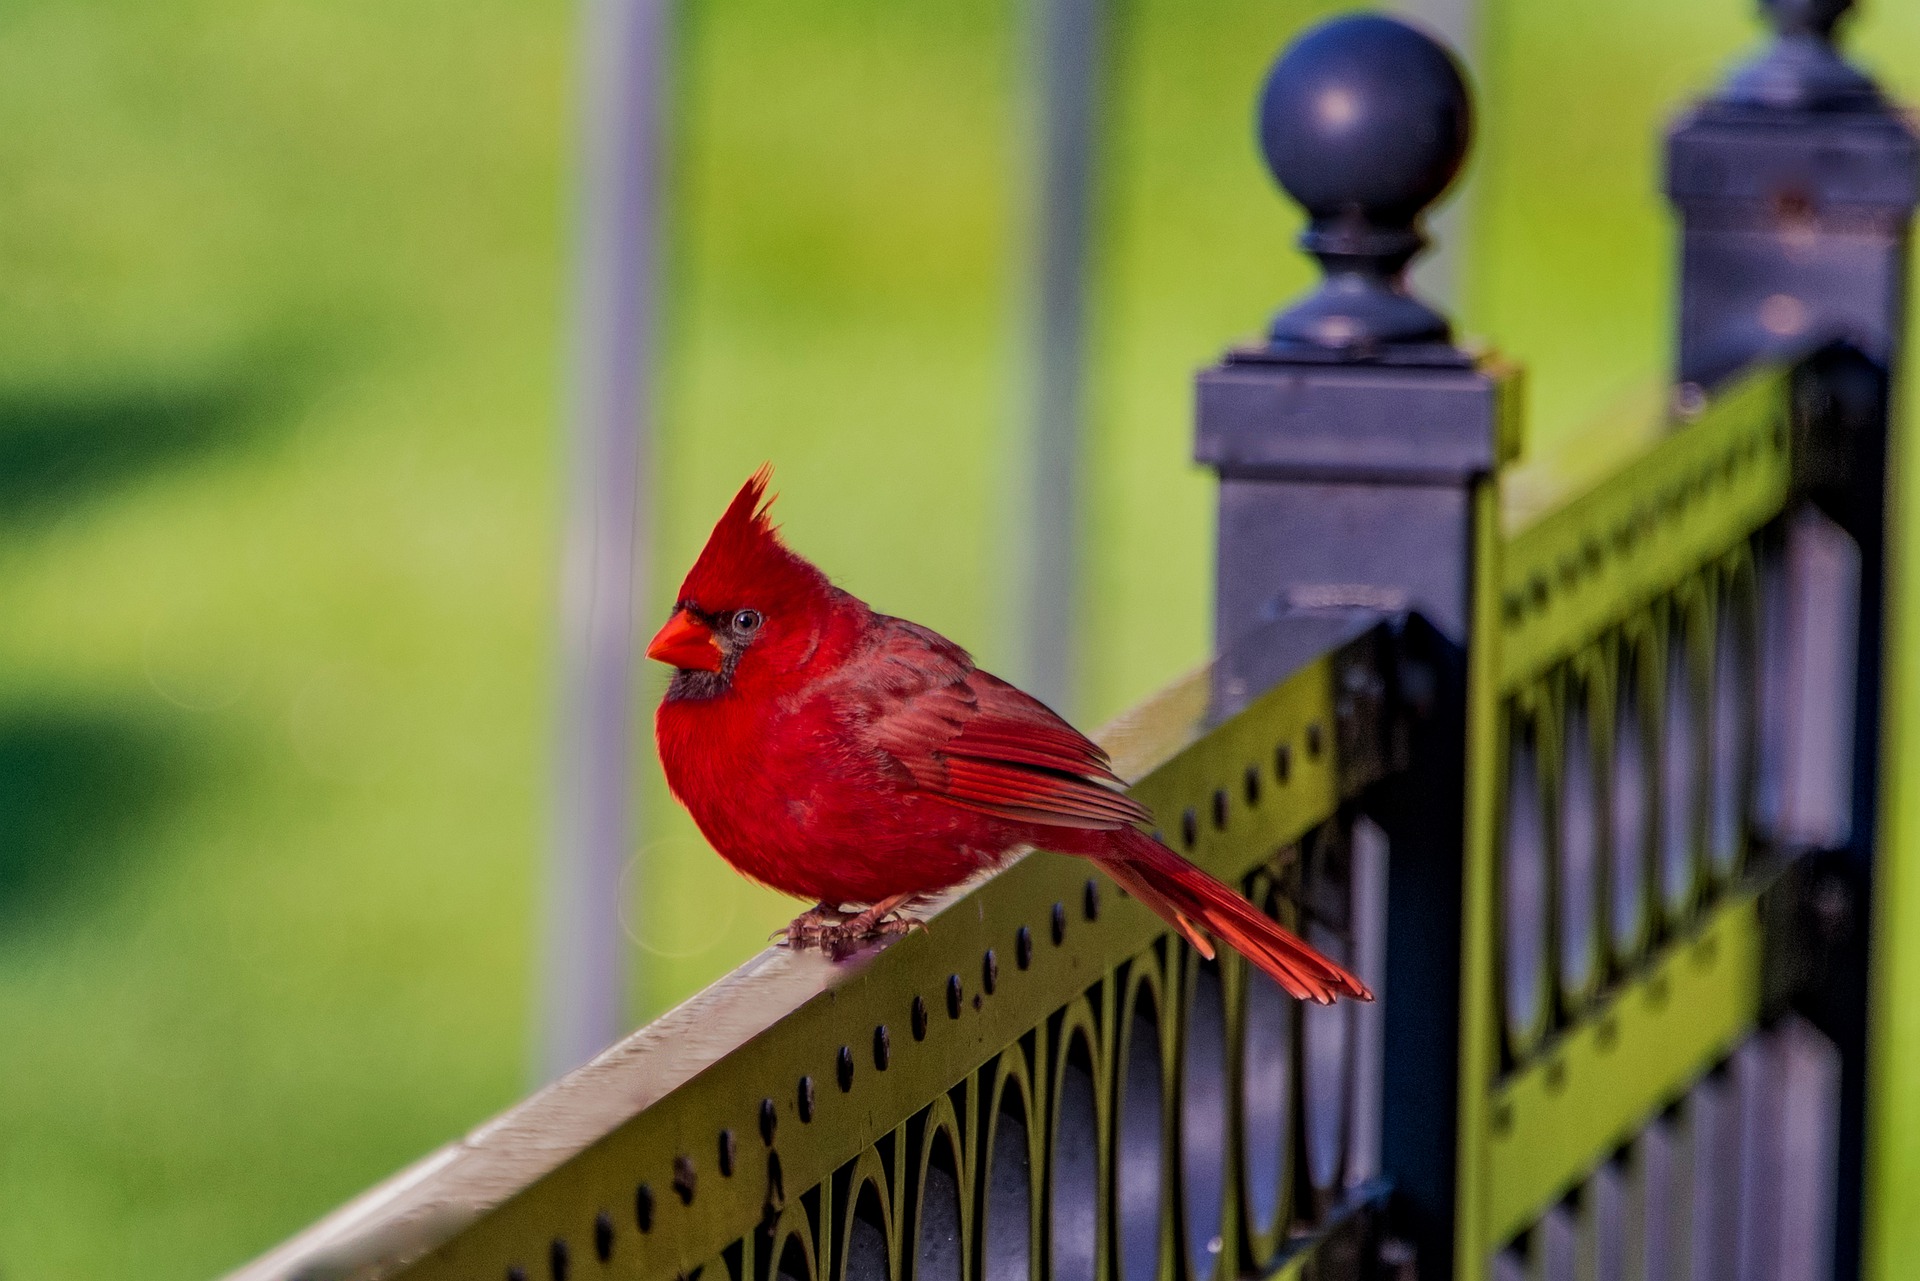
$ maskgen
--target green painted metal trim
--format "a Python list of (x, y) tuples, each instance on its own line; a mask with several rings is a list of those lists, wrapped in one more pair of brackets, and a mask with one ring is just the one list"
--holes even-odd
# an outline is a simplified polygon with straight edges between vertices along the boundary
[[(1486, 1151), (1490, 1102), (1487, 1090), (1499, 1063), (1499, 1027), (1494, 980), (1497, 864), (1493, 845), (1503, 766), (1500, 751), (1505, 712), (1498, 694), (1498, 646), (1485, 642), (1469, 645), (1466, 723), (1467, 747), (1464, 865), (1460, 1075), (1457, 1156), (1457, 1211), (1455, 1241), (1455, 1276), (1465, 1281), (1483, 1276), (1487, 1246), (1482, 1228), (1487, 1218)], [(1475, 494), (1475, 532), (1474, 635), (1488, 638), (1499, 609), (1497, 568), (1500, 551), (1498, 494), (1489, 482)]]
[(1665, 950), (1635, 982), (1608, 997), (1589, 1018), (1493, 1093), (1489, 1116), (1487, 1238), (1496, 1247), (1525, 1228), (1730, 1051), (1755, 1023), (1760, 1008), (1762, 932), (1756, 892), (1749, 888), (1715, 910), (1693, 936)]
[[(1602, 482), (1584, 488), (1579, 478), (1565, 478), (1563, 503), (1510, 531), (1490, 571), (1499, 581), (1500, 689), (1509, 690), (1572, 654), (1637, 606), (1666, 591), (1780, 512), (1791, 485), (1788, 370), (1775, 368), (1756, 372), (1711, 403), (1698, 420), (1656, 440), (1647, 450)], [(1532, 497), (1545, 486), (1536, 474), (1523, 486)], [(1502, 488), (1521, 487), (1503, 475)]]
[[(1915, 612), (1920, 592), (1920, 449), (1920, 397), (1911, 392), (1909, 372), (1895, 376), (1889, 419), (1885, 621), (1880, 778), (1883, 791), (1875, 852), (1875, 916), (1871, 928), (1867, 1151), (1863, 1269), (1867, 1277), (1888, 1281), (1909, 1277), (1920, 1252), (1920, 1163), (1920, 1090), (1913, 1087), (1915, 1054), (1920, 1052), (1920, 789), (1915, 788), (1915, 752), (1920, 740), (1920, 618)], [(1908, 324), (1900, 369), (1920, 370), (1920, 325)], [(1920, 302), (1920, 255), (1909, 259), (1907, 298)]]
[(1269, 1275), (1268, 1281), (1301, 1281), (1306, 1275), (1307, 1268), (1312, 1259), (1310, 1253), (1298, 1256)]
[[(938, 1099), (958, 1098), (970, 1178), (980, 1170), (978, 1110), (996, 1069), (1016, 1061), (1028, 1095), (1036, 1205), (1044, 1205), (1055, 1044), (1062, 1016), (1094, 1032), (1101, 1080), (1110, 1085), (1116, 981), (1125, 968), (1168, 965), (1165, 926), (1081, 860), (1036, 853), (946, 897), (920, 930), (846, 962), (774, 948), (560, 1082), (361, 1198), (236, 1277), (449, 1278), (543, 1274), (556, 1240), (595, 1275), (662, 1281), (726, 1263), (713, 1277), (756, 1281), (756, 1227), (803, 1204), (816, 1227), (817, 1266), (831, 1276), (846, 1227), (836, 1175), (885, 1151), (895, 1176), (885, 1191), (895, 1214), (910, 1192), (902, 1173), (917, 1118)], [(1169, 843), (1236, 884), (1323, 823), (1389, 765), (1383, 751), (1367, 751), (1380, 712), (1348, 678), (1385, 653), (1384, 630), (1355, 628), (1237, 713), (1214, 725), (1212, 674), (1196, 672), (1100, 735), (1120, 771), (1163, 822)], [(1237, 1172), (1227, 1178), (1228, 1271), (1237, 1272)], [(1163, 1028), (1178, 1027), (1181, 992), (1161, 977)], [(602, 1267), (593, 1248), (599, 1216), (615, 1225), (613, 1249)], [(1163, 1080), (1175, 1080), (1175, 1038), (1164, 1039)], [(636, 1188), (650, 1190), (648, 1225), (637, 1226)], [(1237, 1099), (1238, 1069), (1229, 1064), (1229, 1087)], [(1235, 963), (1222, 976), (1238, 992)], [(1034, 1249), (1046, 1240), (1036, 1218)]]
[[(581, 1236), (593, 1205), (626, 1205), (636, 1180), (648, 1178), (659, 1193), (660, 1224), (642, 1240), (636, 1269), (611, 1274), (673, 1278), (750, 1230), (766, 1204), (765, 1153), (756, 1151), (753, 1173), (704, 1181), (691, 1205), (667, 1195), (677, 1154), (707, 1152), (721, 1127), (751, 1136), (760, 1098), (776, 1099), (783, 1183), (792, 1192), (819, 1185), (939, 1094), (957, 1084), (1165, 932), (1156, 916), (1100, 880), (1098, 920), (1086, 921), (1082, 905), (1093, 869), (1078, 860), (1030, 855), (948, 904), (927, 925), (875, 955), (867, 968), (793, 1010), (739, 1051), (715, 1063), (601, 1142), (509, 1199), (404, 1275), (451, 1279), (497, 1271), (506, 1260), (536, 1258), (556, 1232)], [(1334, 743), (1334, 665), (1322, 658), (1161, 764), (1133, 790), (1168, 826), (1171, 843), (1217, 875), (1236, 880), (1334, 814), (1339, 798)], [(1197, 733), (1206, 713), (1205, 680), (1180, 684), (1145, 712), (1148, 728), (1122, 724), (1109, 739), (1118, 763), (1125, 769), (1134, 733), (1163, 743), (1171, 725)], [(1238, 787), (1247, 764), (1269, 765), (1279, 745), (1289, 746), (1289, 781), (1269, 787), (1260, 805), (1247, 805)], [(864, 1052), (879, 1025), (889, 1025), (897, 1057), (882, 1079)], [(762, 959), (773, 969), (818, 969), (823, 985), (837, 968), (816, 956), (774, 952)], [(1024, 972), (1014, 964), (1017, 931), (1030, 928), (1046, 958)], [(938, 1008), (923, 1044), (906, 1035), (914, 996)], [(794, 1081), (804, 1073), (815, 1081), (815, 1118), (804, 1126), (796, 1114)], [(1047, 942), (1049, 905), (1058, 901), (1073, 916), (1063, 946)], [(949, 974), (960, 975), (966, 996), (960, 1018), (947, 1017), (941, 987)], [(844, 1044), (858, 1056), (853, 1091), (837, 1088), (835, 1055)], [(983, 957), (992, 950), (998, 969), (993, 995), (984, 994)], [(737, 973), (733, 981), (765, 983), (770, 976), (756, 963)], [(1046, 1107), (1044, 1068), (1033, 1074), (1034, 1107)], [(1227, 824), (1213, 822), (1214, 792), (1227, 793)], [(1180, 828), (1187, 810), (1195, 813), (1194, 844), (1186, 848)]]

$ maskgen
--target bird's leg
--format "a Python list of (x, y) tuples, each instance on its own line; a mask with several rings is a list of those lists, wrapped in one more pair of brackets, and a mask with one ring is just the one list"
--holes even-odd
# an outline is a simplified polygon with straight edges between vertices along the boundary
[(849, 941), (891, 934), (905, 933), (915, 928), (925, 928), (917, 918), (894, 914), (918, 897), (913, 894), (899, 894), (880, 900), (844, 922), (839, 928), (843, 939)]
[(771, 938), (790, 948), (803, 948), (814, 942), (823, 943), (842, 929), (847, 916), (836, 904), (822, 902), (797, 917), (785, 927), (775, 931)]

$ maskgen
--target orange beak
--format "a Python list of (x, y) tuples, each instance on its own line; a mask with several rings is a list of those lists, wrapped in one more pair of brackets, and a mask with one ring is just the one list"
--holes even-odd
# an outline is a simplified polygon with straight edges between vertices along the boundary
[(647, 649), (647, 657), (681, 669), (717, 672), (722, 668), (722, 654), (718, 643), (709, 628), (683, 610), (676, 610), (652, 640)]

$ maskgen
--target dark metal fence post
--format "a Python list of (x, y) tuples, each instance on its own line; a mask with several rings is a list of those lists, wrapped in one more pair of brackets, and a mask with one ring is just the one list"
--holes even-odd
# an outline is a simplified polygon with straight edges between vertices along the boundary
[[(1920, 150), (1912, 131), (1871, 80), (1840, 58), (1833, 37), (1852, 0), (1762, 0), (1775, 34), (1769, 47), (1677, 122), (1669, 138), (1667, 190), (1682, 218), (1678, 372), (1681, 382), (1707, 388), (1756, 359), (1803, 359), (1798, 390), (1802, 493), (1851, 539), (1859, 551), (1858, 607), (1853, 654), (1839, 659), (1854, 675), (1852, 796), (1832, 808), (1851, 819), (1833, 836), (1841, 848), (1808, 862), (1802, 932), (1824, 959), (1794, 1003), (1838, 1048), (1841, 1065), (1837, 1140), (1839, 1179), (1832, 1276), (1860, 1275), (1865, 1200), (1868, 975), (1881, 725), (1889, 389), (1903, 340), (1910, 224), (1920, 190)], [(1827, 619), (1827, 634), (1812, 641), (1845, 644)]]
[(1196, 455), (1220, 474), (1216, 618), (1218, 648), (1267, 619), (1299, 609), (1419, 610), (1438, 630), (1411, 629), (1408, 650), (1426, 688), (1403, 691), (1416, 706), (1417, 770), (1366, 805), (1389, 836), (1384, 1013), (1387, 1043), (1397, 1047), (1382, 1076), (1380, 1172), (1393, 1187), (1395, 1230), (1411, 1238), (1423, 1277), (1450, 1277), (1455, 1209), (1464, 768), (1463, 681), (1477, 539), (1493, 527), (1490, 473), (1511, 450), (1512, 371), (1456, 347), (1446, 318), (1407, 292), (1405, 270), (1424, 245), (1420, 215), (1452, 182), (1468, 147), (1471, 108), (1463, 76), (1449, 52), (1410, 25), (1369, 14), (1338, 19), (1311, 30), (1287, 50), (1271, 71), (1260, 103), (1259, 136), (1273, 174), (1311, 217), (1301, 243), (1326, 271), (1321, 287), (1274, 318), (1266, 342), (1236, 349), (1198, 378)]
[(1709, 386), (1754, 360), (1804, 352), (1826, 340), (1845, 340), (1883, 368), (1891, 367), (1903, 327), (1908, 232), (1920, 181), (1920, 159), (1913, 134), (1871, 80), (1842, 60), (1833, 45), (1834, 29), (1853, 0), (1762, 0), (1776, 33), (1772, 45), (1677, 122), (1668, 140), (1667, 191), (1682, 217), (1678, 374), (1682, 382)]
[(1302, 244), (1327, 273), (1319, 289), (1275, 317), (1266, 342), (1234, 350), (1198, 378), (1197, 456), (1221, 475), (1215, 628), (1220, 647), (1280, 609), (1305, 604), (1415, 605), (1456, 641), (1464, 638), (1470, 592), (1467, 545), (1473, 487), (1501, 456), (1505, 374), (1454, 345), (1447, 319), (1405, 290), (1404, 270), (1424, 244), (1418, 216), (1446, 189), (1466, 153), (1471, 109), (1459, 70), (1445, 50), (1409, 26), (1384, 17), (1362, 16), (1331, 21), (1297, 40), (1270, 74), (1260, 106), (1260, 140), (1277, 179), (1310, 213)]

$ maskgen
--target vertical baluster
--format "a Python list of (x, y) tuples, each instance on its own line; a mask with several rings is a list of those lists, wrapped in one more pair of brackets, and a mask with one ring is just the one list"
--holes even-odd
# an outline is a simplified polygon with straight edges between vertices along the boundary
[(1579, 1219), (1580, 1209), (1576, 1202), (1563, 1201), (1550, 1209), (1535, 1230), (1539, 1258), (1537, 1272), (1540, 1281), (1578, 1281), (1580, 1224)]
[(1156, 957), (1138, 958), (1129, 969), (1118, 1058), (1114, 1155), (1114, 1271), (1118, 1281), (1158, 1281), (1166, 1243), (1168, 1167), (1166, 1137), (1168, 1118), (1165, 1083), (1164, 1005)]
[(1491, 1269), (1492, 1281), (1532, 1281), (1527, 1243), (1523, 1240), (1508, 1247), (1495, 1256)]
[(1840, 1145), (1842, 1064), (1839, 1049), (1814, 1027), (1798, 1017), (1788, 1017), (1763, 1037), (1765, 1168), (1772, 1193), (1748, 1224), (1748, 1248), (1772, 1281), (1825, 1281), (1835, 1275), (1832, 1253), (1838, 1199), (1836, 1179)]
[(1634, 1158), (1629, 1151), (1606, 1161), (1590, 1178), (1586, 1190), (1592, 1281), (1638, 1281), (1640, 1253), (1639, 1229), (1642, 1218), (1636, 1198)]
[(1718, 883), (1725, 884), (1737, 876), (1744, 865), (1754, 786), (1756, 727), (1758, 723), (1758, 619), (1752, 565), (1744, 544), (1721, 572), (1713, 644), (1709, 785), (1708, 852), (1710, 867)]
[[(1302, 1008), (1303, 1126), (1307, 1176), (1318, 1213), (1331, 1209), (1345, 1189), (1350, 1166), (1355, 1079), (1355, 1006), (1348, 1001), (1327, 1005), (1312, 1005)], [(1352, 965), (1352, 835), (1344, 824), (1325, 824), (1305, 842), (1304, 936), (1318, 949), (1344, 964)]]
[(1350, 1188), (1362, 1185), (1380, 1175), (1382, 1085), (1385, 1050), (1385, 1009), (1389, 998), (1385, 968), (1387, 941), (1387, 877), (1390, 854), (1388, 836), (1375, 822), (1363, 817), (1354, 822), (1351, 834), (1351, 930), (1353, 942), (1353, 970), (1375, 993), (1375, 1002), (1354, 1008), (1352, 1117), (1349, 1123), (1350, 1149), (1345, 1178)]
[(1525, 710), (1516, 712), (1509, 734), (1505, 788), (1506, 805), (1500, 848), (1501, 917), (1500, 948), (1506, 1048), (1510, 1063), (1523, 1063), (1546, 1032), (1551, 993), (1548, 942), (1551, 934), (1549, 844), (1540, 717)]
[(980, 1231), (980, 1281), (1036, 1281), (1037, 1236), (1032, 1129), (1035, 1102), (1018, 1044), (1001, 1054), (992, 1074), (988, 1108), (983, 1120), (978, 1199), (982, 1223)]
[(964, 1147), (950, 1098), (937, 1098), (911, 1130), (915, 1137), (911, 1159), (912, 1180), (904, 1203), (901, 1254), (912, 1281), (967, 1281), (970, 1258), (965, 1173)]
[(1653, 914), (1650, 868), (1654, 847), (1653, 763), (1657, 758), (1654, 717), (1652, 626), (1638, 620), (1624, 629), (1617, 648), (1609, 781), (1608, 849), (1610, 939), (1615, 975), (1625, 974), (1638, 960), (1650, 942)]
[(1779, 676), (1785, 687), (1778, 701), (1779, 722), (1769, 728), (1779, 747), (1778, 799), (1774, 835), (1794, 848), (1827, 849), (1843, 847), (1852, 836), (1857, 644), (1862, 570), (1858, 545), (1833, 521), (1817, 511), (1804, 510), (1790, 519), (1786, 532), (1781, 606), (1784, 648)]
[(1100, 1039), (1090, 1004), (1082, 997), (1067, 1008), (1055, 1037), (1047, 1165), (1047, 1270), (1049, 1281), (1098, 1281), (1105, 1255), (1100, 1238), (1106, 1199), (1102, 1192), (1106, 1171), (1101, 1139), (1106, 1120)]
[(1748, 1038), (1735, 1052), (1730, 1069), (1739, 1081), (1741, 1145), (1735, 1275), (1746, 1281), (1777, 1281), (1777, 1258), (1767, 1245), (1780, 1211), (1780, 1181), (1775, 1110), (1778, 1088), (1770, 1033), (1760, 1032)]
[(1187, 971), (1181, 1035), (1179, 1124), (1180, 1188), (1186, 1264), (1190, 1281), (1209, 1281), (1221, 1271), (1222, 1257), (1226, 1253), (1228, 1077), (1224, 996), (1219, 966), (1186, 949)]
[(1684, 931), (1698, 903), (1702, 877), (1706, 750), (1706, 701), (1701, 658), (1703, 634), (1709, 626), (1705, 597), (1697, 583), (1689, 581), (1676, 593), (1667, 610), (1662, 683), (1659, 811), (1659, 894), (1666, 936), (1670, 938)]
[(804, 1211), (796, 1203), (763, 1230), (769, 1281), (821, 1281), (810, 1225)]
[(1794, 693), (1790, 639), (1791, 606), (1788, 579), (1785, 529), (1774, 527), (1754, 537), (1758, 622), (1758, 665), (1759, 699), (1752, 820), (1758, 840), (1780, 842), (1787, 801), (1787, 742), (1790, 706)]
[(1688, 1106), (1692, 1124), (1693, 1148), (1689, 1248), (1693, 1281), (1743, 1281), (1736, 1271), (1741, 1159), (1740, 1103), (1737, 1080), (1728, 1072), (1714, 1072), (1691, 1091)]
[[(1292, 1150), (1296, 1136), (1295, 1088), (1298, 1006), (1275, 981), (1253, 966), (1243, 966), (1243, 1007), (1240, 1055), (1241, 1107), (1241, 1176), (1242, 1211), (1249, 1251), (1245, 1262), (1257, 1271), (1268, 1267), (1285, 1243), (1293, 1188)], [(1282, 898), (1280, 887), (1264, 874), (1256, 878), (1252, 899), (1285, 924), (1297, 928), (1297, 918)]]
[(1638, 1142), (1642, 1231), (1640, 1265), (1644, 1281), (1690, 1281), (1688, 1244), (1690, 1237), (1691, 1138), (1685, 1106), (1681, 1104), (1652, 1123), (1642, 1133)]
[(892, 1281), (897, 1273), (892, 1213), (885, 1171), (876, 1151), (871, 1150), (855, 1163), (844, 1208), (845, 1220), (838, 1252), (840, 1281)]
[(1561, 1003), (1569, 1019), (1577, 1019), (1591, 1002), (1601, 971), (1601, 858), (1604, 847), (1606, 810), (1600, 795), (1601, 772), (1598, 765), (1601, 730), (1594, 713), (1595, 703), (1605, 698), (1600, 654), (1583, 655), (1566, 675), (1561, 702), (1557, 805), (1558, 812), (1556, 901)]

